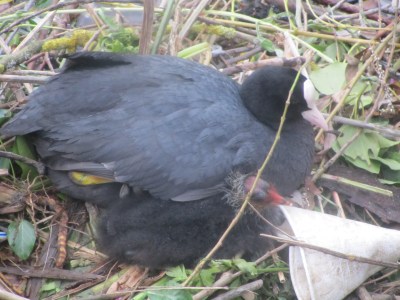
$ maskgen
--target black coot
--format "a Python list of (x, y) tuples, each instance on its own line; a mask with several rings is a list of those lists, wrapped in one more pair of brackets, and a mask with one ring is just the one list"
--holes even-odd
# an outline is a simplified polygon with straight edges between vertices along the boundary
[[(107, 203), (107, 189), (112, 194), (124, 184), (128, 187), (147, 191), (153, 196), (164, 200), (187, 201), (201, 199), (218, 193), (227, 175), (233, 172), (252, 173), (258, 169), (273, 141), (288, 93), (296, 74), (295, 70), (279, 67), (266, 67), (254, 72), (241, 88), (229, 78), (210, 68), (192, 62), (169, 56), (139, 56), (104, 53), (80, 53), (70, 57), (68, 68), (32, 93), (28, 105), (1, 129), (1, 134), (7, 136), (30, 134), (43, 161), (48, 167), (50, 177), (58, 188), (73, 197), (87, 201)], [(281, 139), (263, 178), (274, 185), (282, 195), (288, 195), (298, 187), (309, 173), (314, 149), (312, 127), (302, 116), (310, 107), (303, 97), (303, 85), (305, 78), (301, 77), (293, 95)], [(74, 171), (97, 175), (103, 185), (85, 186), (77, 186), (79, 174)], [(93, 188), (95, 197), (91, 193)]]
[[(160, 268), (182, 264), (191, 267), (203, 257), (212, 249), (233, 219), (242, 202), (244, 196), (232, 195), (231, 191), (227, 193), (222, 192), (218, 194), (201, 200), (186, 202), (178, 202), (170, 200), (162, 200), (152, 197), (146, 192), (141, 195), (131, 195), (123, 200), (119, 199), (106, 210), (99, 227), (99, 248), (109, 256), (117, 259), (121, 262), (136, 264), (152, 268)], [(249, 260), (253, 260), (272, 248), (271, 240), (261, 237), (260, 233), (272, 234), (272, 228), (252, 210), (248, 209), (238, 222), (213, 258), (231, 258), (237, 255)], [(264, 201), (254, 200), (250, 202), (264, 218), (276, 225), (281, 225), (282, 217), (278, 207), (269, 205)]]
[[(58, 189), (75, 198), (96, 203), (109, 208), (101, 226), (103, 241), (109, 248), (108, 253), (128, 261), (156, 267), (179, 263), (191, 263), (206, 252), (227, 226), (235, 213), (234, 203), (239, 203), (243, 199), (227, 200), (225, 193), (230, 187), (226, 180), (236, 174), (245, 174), (236, 176), (243, 191), (247, 192), (274, 139), (289, 91), (297, 71), (280, 67), (265, 67), (253, 73), (241, 87), (229, 78), (214, 70), (196, 63), (168, 56), (139, 56), (102, 53), (80, 53), (70, 57), (68, 67), (60, 74), (32, 93), (29, 103), (1, 129), (2, 136), (30, 135), (41, 158), (48, 168), (48, 175)], [(281, 138), (262, 178), (260, 189), (269, 181), (282, 195), (289, 195), (302, 183), (310, 171), (314, 149), (312, 126), (305, 118), (312, 122), (323, 120), (313, 103), (304, 98), (305, 77), (300, 77), (292, 97)], [(241, 251), (252, 253), (254, 249), (263, 248), (266, 242), (258, 238), (259, 233), (269, 229), (248, 213), (219, 254), (222, 258)], [(263, 213), (268, 214), (268, 208), (262, 208)], [(248, 242), (254, 238), (259, 242)]]

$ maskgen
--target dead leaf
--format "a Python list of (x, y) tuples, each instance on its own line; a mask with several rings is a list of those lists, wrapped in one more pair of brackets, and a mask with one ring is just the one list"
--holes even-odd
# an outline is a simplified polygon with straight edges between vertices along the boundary
[(117, 281), (113, 283), (107, 291), (107, 294), (113, 294), (121, 290), (133, 290), (141, 283), (143, 279), (147, 276), (148, 270), (143, 268), (136, 265), (132, 265), (134, 266), (129, 266), (127, 272), (124, 273)]

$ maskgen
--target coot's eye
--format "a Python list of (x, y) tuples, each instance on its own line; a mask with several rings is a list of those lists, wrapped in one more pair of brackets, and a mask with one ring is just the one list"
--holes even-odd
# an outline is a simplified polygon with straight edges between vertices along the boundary
[(267, 197), (267, 192), (259, 189), (256, 189), (251, 196), (251, 201), (254, 202), (260, 203), (264, 202)]

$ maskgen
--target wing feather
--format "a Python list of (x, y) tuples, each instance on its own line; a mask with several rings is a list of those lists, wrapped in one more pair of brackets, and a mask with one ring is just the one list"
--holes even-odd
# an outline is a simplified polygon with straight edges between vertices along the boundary
[(48, 159), (50, 166), (56, 170), (78, 170), (112, 178), (116, 181), (139, 187), (162, 199), (181, 199), (188, 201), (213, 192), (216, 182), (222, 183), (232, 169), (243, 164), (259, 165), (270, 144), (267, 128), (255, 121), (241, 102), (237, 86), (233, 81), (216, 71), (190, 62), (170, 57), (156, 56), (120, 56), (121, 62), (110, 63), (103, 67), (103, 57), (97, 59), (87, 54), (92, 61), (90, 65), (81, 62), (85, 55), (79, 56), (71, 67), (32, 94), (29, 104), (8, 124), (2, 129), (2, 134), (24, 134), (35, 131), (38, 142), (45, 140), (50, 146), (41, 154)]

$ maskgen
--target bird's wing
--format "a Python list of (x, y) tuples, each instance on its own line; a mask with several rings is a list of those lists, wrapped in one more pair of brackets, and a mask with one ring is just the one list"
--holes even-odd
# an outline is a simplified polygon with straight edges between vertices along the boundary
[[(29, 104), (9, 123), (0, 132), (7, 135), (19, 135), (37, 131), (38, 153), (53, 162), (49, 165), (55, 169), (86, 171), (147, 190), (155, 197), (188, 201), (205, 197), (217, 192), (218, 186), (232, 169), (245, 163), (256, 165), (255, 157), (262, 159), (266, 149), (265, 138), (256, 137), (255, 132), (264, 130), (245, 109), (240, 100), (236, 84), (216, 71), (190, 62), (170, 57), (156, 56), (147, 57), (139, 56), (113, 56), (113, 61), (109, 61), (106, 54), (97, 53), (74, 56), (70, 68), (33, 93)], [(40, 146), (41, 141), (48, 146)]]

